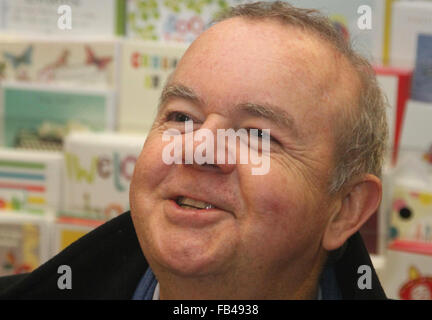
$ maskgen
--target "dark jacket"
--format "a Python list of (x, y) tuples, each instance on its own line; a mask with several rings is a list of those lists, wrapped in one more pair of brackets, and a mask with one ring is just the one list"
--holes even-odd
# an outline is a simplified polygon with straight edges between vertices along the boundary
[[(131, 219), (130, 212), (127, 212), (97, 228), (72, 244), (40, 267), (28, 274), (0, 277), (0, 299), (131, 299), (139, 281), (148, 267), (146, 260), (141, 250)], [(336, 276), (342, 295), (343, 299), (386, 299), (385, 294), (380, 284), (367, 251), (358, 232), (349, 239), (343, 254), (337, 261), (335, 266)], [(359, 290), (357, 283), (360, 276), (357, 272), (359, 265), (370, 265), (372, 270), (372, 289)], [(57, 283), (60, 276), (57, 269), (62, 265), (67, 265), (71, 267), (72, 273), (72, 290), (65, 289), (60, 290)]]

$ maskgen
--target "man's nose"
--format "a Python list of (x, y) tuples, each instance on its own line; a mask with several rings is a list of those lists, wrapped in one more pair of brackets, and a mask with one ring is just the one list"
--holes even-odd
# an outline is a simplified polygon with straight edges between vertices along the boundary
[(219, 119), (208, 117), (204, 123), (200, 127), (200, 128), (191, 132), (185, 133), (184, 138), (183, 152), (182, 156), (183, 164), (202, 171), (210, 171), (228, 174), (235, 170), (237, 161), (236, 152), (236, 147), (232, 146), (231, 147), (227, 141), (218, 141), (217, 130), (224, 130), (229, 129), (223, 121)]

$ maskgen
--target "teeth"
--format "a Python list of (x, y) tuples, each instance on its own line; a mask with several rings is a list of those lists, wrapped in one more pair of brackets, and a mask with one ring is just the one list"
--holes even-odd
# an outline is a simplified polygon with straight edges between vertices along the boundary
[(208, 210), (209, 209), (214, 208), (214, 206), (208, 203), (192, 199), (184, 197), (179, 197), (177, 200), (177, 204), (178, 204), (183, 207), (190, 207), (200, 209), (204, 209)]

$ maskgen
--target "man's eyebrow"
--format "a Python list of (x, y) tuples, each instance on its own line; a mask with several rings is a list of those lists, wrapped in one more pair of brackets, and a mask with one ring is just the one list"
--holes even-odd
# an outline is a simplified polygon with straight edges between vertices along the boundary
[(288, 113), (280, 107), (272, 105), (267, 104), (247, 103), (242, 103), (238, 105), (237, 104), (236, 108), (253, 116), (257, 117), (264, 118), (272, 122), (281, 127), (284, 127), (290, 130), (294, 135), (294, 136), (298, 136), (298, 130), (293, 117)]
[[(241, 103), (235, 106), (235, 109), (239, 111), (245, 112), (252, 116), (266, 119), (281, 127), (289, 129), (294, 136), (298, 138), (299, 133), (293, 117), (280, 107), (268, 104), (264, 104), (245, 102), (247, 103)], [(192, 101), (198, 105), (204, 106), (204, 102), (194, 91), (194, 90), (181, 84), (174, 84), (176, 83), (166, 85), (162, 92), (158, 108), (160, 111), (170, 98), (178, 98)]]
[(198, 96), (192, 89), (180, 84), (169, 84), (164, 87), (164, 88), (161, 94), (158, 108), (159, 112), (170, 98), (178, 98), (192, 101), (198, 104), (203, 105), (203, 102)]

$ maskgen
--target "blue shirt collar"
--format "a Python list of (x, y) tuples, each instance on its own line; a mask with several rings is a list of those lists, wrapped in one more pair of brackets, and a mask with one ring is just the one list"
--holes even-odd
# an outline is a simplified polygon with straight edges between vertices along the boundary
[[(335, 274), (333, 264), (327, 264), (322, 272), (319, 287), (317, 300), (341, 300), (342, 298), (337, 282)], [(137, 287), (131, 300), (153, 300), (154, 295), (156, 287), (158, 282), (152, 271), (149, 266), (145, 273), (139, 282)]]
[(132, 298), (132, 300), (152, 300), (155, 289), (158, 282), (152, 271), (150, 267), (148, 267), (148, 268), (143, 276), (139, 282), (137, 287)]

